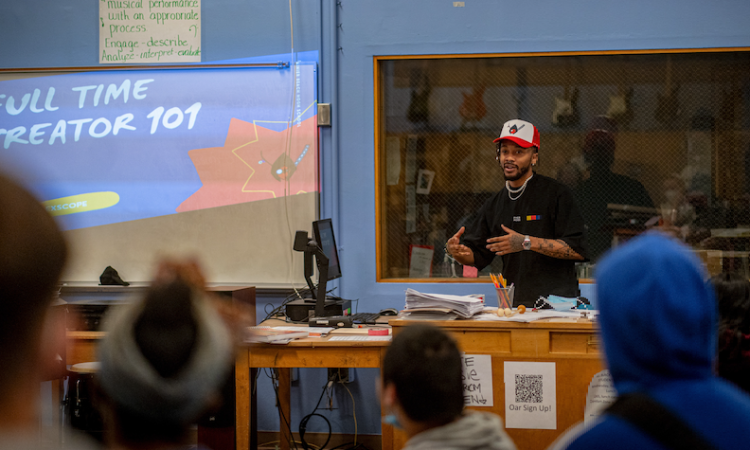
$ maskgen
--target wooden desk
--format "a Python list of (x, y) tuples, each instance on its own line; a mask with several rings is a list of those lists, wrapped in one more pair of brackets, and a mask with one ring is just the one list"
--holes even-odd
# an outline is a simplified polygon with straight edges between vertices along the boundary
[[(599, 358), (597, 330), (589, 320), (558, 322), (543, 321), (528, 323), (451, 320), (430, 322), (446, 329), (457, 341), (462, 351), (469, 354), (483, 354), (492, 356), (494, 407), (472, 409), (491, 411), (505, 418), (504, 361), (554, 362), (556, 366), (557, 396), (557, 430), (507, 429), (519, 449), (544, 449), (569, 427), (583, 420), (586, 395), (593, 376), (603, 368)], [(290, 417), (290, 369), (296, 367), (355, 367), (380, 368), (389, 342), (331, 342), (326, 339), (303, 339), (284, 345), (254, 344), (246, 346), (238, 357), (235, 371), (236, 383), (237, 450), (248, 450), (250, 439), (250, 399), (251, 385), (250, 368), (272, 367), (280, 369), (279, 395), (280, 413)], [(405, 434), (383, 423), (382, 428), (382, 446), (384, 450), (401, 449), (406, 441)], [(392, 318), (389, 322), (395, 336), (407, 325), (424, 322)], [(281, 449), (289, 449), (289, 443), (283, 437)]]
[[(474, 409), (492, 411), (505, 418), (504, 366), (504, 361), (556, 362), (557, 398), (557, 430), (511, 429), (506, 430), (521, 450), (544, 450), (554, 439), (571, 426), (583, 420), (586, 394), (593, 376), (602, 369), (599, 352), (599, 342), (595, 325), (588, 321), (566, 322), (539, 321), (527, 324), (510, 322), (491, 322), (455, 320), (433, 322), (453, 335), (462, 351), (469, 354), (484, 354), (492, 356), (494, 407)], [(281, 411), (289, 418), (291, 367), (343, 367), (380, 368), (389, 342), (341, 341), (330, 341), (326, 338), (298, 340), (286, 345), (253, 344), (242, 347), (238, 353), (235, 370), (235, 398), (236, 450), (250, 449), (251, 426), (251, 371), (261, 367), (279, 368), (279, 391)], [(89, 334), (83, 335), (69, 334), (68, 358), (92, 361), (91, 357), (79, 356), (87, 352), (74, 349), (77, 345), (93, 350), (97, 336)], [(402, 448), (406, 440), (404, 434), (384, 424), (382, 428), (382, 449), (387, 450)], [(392, 318), (389, 322), (396, 336), (405, 326), (418, 322)], [(232, 446), (214, 445), (215, 450), (231, 449)], [(288, 443), (282, 439), (282, 448), (288, 448)]]
[[(596, 326), (587, 320), (562, 322), (541, 321), (529, 323), (453, 320), (432, 322), (449, 332), (457, 340), (460, 350), (468, 354), (491, 355), (492, 363), (494, 407), (471, 407), (475, 409), (494, 412), (505, 419), (504, 361), (552, 362), (556, 363), (557, 401), (557, 430), (521, 429), (506, 429), (518, 449), (529, 450), (544, 449), (571, 426), (583, 420), (588, 386), (595, 374), (603, 369), (599, 352), (599, 343)], [(401, 449), (406, 440), (405, 433), (383, 424), (382, 437), (383, 442), (391, 441), (393, 449)], [(389, 321), (395, 337), (406, 326), (418, 322), (399, 319)]]
[[(359, 368), (380, 368), (389, 341), (330, 341), (330, 336), (325, 338), (299, 339), (285, 345), (259, 344), (250, 344), (240, 349), (237, 358), (235, 370), (236, 402), (236, 450), (248, 450), (250, 446), (251, 432), (250, 428), (251, 414), (252, 370), (259, 368), (279, 368), (279, 406), (280, 414), (288, 418), (291, 412), (290, 403), (291, 368), (299, 367), (310, 368), (329, 368), (336, 367)], [(284, 433), (280, 431), (281, 439), (280, 449), (286, 450), (290, 449), (290, 443)], [(392, 443), (383, 441), (382, 448), (390, 450)], [(282, 430), (285, 424), (280, 420)]]

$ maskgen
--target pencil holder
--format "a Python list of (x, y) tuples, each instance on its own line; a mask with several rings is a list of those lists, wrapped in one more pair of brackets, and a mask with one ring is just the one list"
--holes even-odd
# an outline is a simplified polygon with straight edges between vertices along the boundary
[(512, 284), (510, 287), (504, 288), (500, 287), (496, 288), (496, 292), (498, 300), (498, 306), (502, 308), (513, 308), (514, 291), (515, 287)]

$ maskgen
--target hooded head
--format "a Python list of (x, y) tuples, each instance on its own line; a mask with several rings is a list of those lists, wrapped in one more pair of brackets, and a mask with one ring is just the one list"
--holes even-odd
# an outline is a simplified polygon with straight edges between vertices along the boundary
[(166, 424), (177, 430), (192, 423), (207, 407), (212, 396), (218, 393), (231, 367), (233, 351), (229, 332), (219, 314), (202, 293), (180, 279), (163, 285), (152, 285), (145, 296), (114, 310), (107, 326), (107, 335), (98, 348), (101, 365), (99, 380), (103, 391), (119, 409), (144, 422)]
[(615, 386), (620, 394), (641, 390), (649, 390), (666, 381), (712, 377), (712, 366), (716, 349), (716, 309), (714, 291), (706, 281), (707, 277), (699, 260), (686, 246), (660, 233), (647, 233), (608, 253), (597, 266), (597, 292), (604, 352)]

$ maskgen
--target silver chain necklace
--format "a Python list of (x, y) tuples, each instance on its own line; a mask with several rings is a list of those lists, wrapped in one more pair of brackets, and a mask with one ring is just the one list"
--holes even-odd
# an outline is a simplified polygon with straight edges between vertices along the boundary
[[(509, 198), (513, 201), (517, 200), (522, 195), (526, 188), (528, 183), (533, 177), (533, 171), (532, 175), (525, 181), (521, 187), (515, 189), (511, 187), (509, 181), (506, 181), (506, 190), (507, 188)], [(518, 194), (515, 198), (510, 194)]]

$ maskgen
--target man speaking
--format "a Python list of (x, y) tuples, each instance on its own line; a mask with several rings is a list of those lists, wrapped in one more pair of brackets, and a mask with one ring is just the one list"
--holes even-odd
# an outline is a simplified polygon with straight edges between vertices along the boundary
[(588, 260), (588, 252), (584, 234), (584, 221), (571, 191), (564, 185), (551, 178), (533, 172), (539, 158), (540, 137), (537, 128), (531, 123), (516, 119), (504, 123), (500, 137), (496, 138), (496, 158), (502, 169), (506, 182), (505, 187), (485, 202), (466, 227), (462, 227), (446, 244), (446, 252), (461, 264), (474, 266), (480, 270), (490, 264), (497, 254), (502, 258), (504, 278), (515, 285), (514, 304), (533, 307), (540, 296), (558, 295), (565, 297), (578, 296), (578, 284), (574, 263)]

